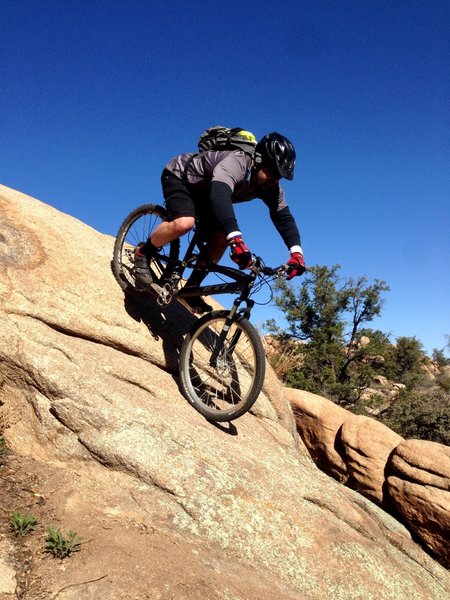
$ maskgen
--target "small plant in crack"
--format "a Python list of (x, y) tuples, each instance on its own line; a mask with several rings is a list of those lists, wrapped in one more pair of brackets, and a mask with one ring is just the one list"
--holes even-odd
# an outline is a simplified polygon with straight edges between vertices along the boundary
[(35, 528), (38, 522), (34, 516), (21, 513), (18, 511), (16, 511), (10, 515), (10, 526), (13, 532), (17, 536), (24, 536), (32, 532)]
[(3, 435), (0, 435), (0, 468), (4, 463), (6, 452), (6, 445), (5, 440)]
[(67, 532), (66, 536), (63, 535), (60, 529), (56, 529), (52, 527), (48, 527), (46, 540), (45, 551), (53, 555), (54, 557), (62, 559), (69, 556), (73, 553), (81, 550), (81, 540), (74, 531), (71, 530)]

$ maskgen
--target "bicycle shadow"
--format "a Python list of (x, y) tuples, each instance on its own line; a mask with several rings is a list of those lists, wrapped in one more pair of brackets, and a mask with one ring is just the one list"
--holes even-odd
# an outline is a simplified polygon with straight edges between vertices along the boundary
[[(165, 307), (161, 307), (152, 295), (133, 296), (126, 294), (124, 298), (124, 307), (129, 316), (137, 322), (142, 322), (156, 341), (161, 340), (162, 347), (165, 359), (165, 366), (167, 371), (172, 376), (182, 395), (178, 372), (180, 349), (185, 335), (197, 320), (189, 311), (176, 301)], [(233, 422), (220, 423), (210, 422), (211, 425), (223, 432), (234, 436), (238, 435), (238, 431)]]
[(178, 362), (181, 345), (184, 337), (195, 321), (195, 317), (190, 314), (188, 310), (181, 306), (178, 302), (174, 302), (167, 306), (161, 307), (153, 296), (142, 294), (142, 296), (126, 294), (124, 298), (124, 307), (129, 316), (138, 322), (142, 322), (147, 328), (152, 336), (156, 341), (161, 340), (163, 352), (164, 352), (166, 370), (171, 374), (178, 384), (178, 377), (174, 377), (178, 372)]

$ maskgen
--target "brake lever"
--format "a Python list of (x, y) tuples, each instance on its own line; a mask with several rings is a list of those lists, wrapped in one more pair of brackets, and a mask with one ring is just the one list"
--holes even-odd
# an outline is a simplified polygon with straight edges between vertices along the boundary
[(288, 265), (284, 264), (276, 268), (269, 270), (272, 272), (270, 273), (274, 279), (283, 279), (286, 277), (287, 273), (287, 266)]
[(249, 269), (257, 273), (262, 273), (265, 275), (280, 278), (285, 276), (287, 272), (287, 265), (285, 264), (279, 266), (275, 268), (265, 267), (263, 260), (259, 257), (253, 254), (252, 259), (253, 262), (251, 268)]
[(286, 265), (281, 265), (280, 267), (274, 268), (264, 267), (263, 271), (264, 275), (270, 276), (276, 278), (280, 278), (285, 276), (286, 272)]
[(252, 262), (250, 268), (250, 270), (255, 272), (258, 273), (262, 271), (263, 271), (264, 267), (263, 266), (263, 262), (261, 258), (254, 254), (252, 254)]

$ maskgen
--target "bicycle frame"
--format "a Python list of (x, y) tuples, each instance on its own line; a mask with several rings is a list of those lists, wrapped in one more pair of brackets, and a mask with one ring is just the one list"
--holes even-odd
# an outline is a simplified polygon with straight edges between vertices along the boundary
[[(230, 316), (233, 318), (236, 311), (240, 304), (244, 301), (248, 304), (244, 315), (248, 317), (253, 306), (253, 301), (249, 300), (249, 296), (258, 272), (252, 271), (246, 273), (236, 268), (225, 266), (209, 261), (204, 268), (205, 273), (216, 273), (228, 277), (235, 281), (210, 285), (183, 287), (173, 292), (173, 298), (196, 297), (206, 295), (229, 294), (240, 293), (239, 297), (233, 303), (234, 307), (230, 310)], [(166, 271), (181, 278), (185, 270), (193, 260), (197, 260), (199, 255), (194, 253), (195, 246), (198, 246), (201, 255), (206, 255), (206, 244), (200, 239), (198, 234), (195, 232), (189, 244), (183, 259), (177, 261), (175, 265), (168, 263)]]
[[(205, 273), (217, 273), (232, 278), (234, 282), (202, 286), (184, 287), (174, 293), (174, 298), (193, 297), (197, 296), (232, 293), (240, 293), (238, 297), (234, 300), (233, 305), (229, 312), (208, 363), (215, 368), (224, 348), (224, 344), (233, 323), (241, 318), (249, 319), (254, 303), (249, 297), (259, 271), (255, 269), (247, 274), (235, 268), (220, 265), (209, 261), (205, 266)], [(194, 255), (194, 248), (198, 247), (201, 255), (206, 255), (206, 245), (195, 232), (183, 260), (178, 262), (172, 272), (178, 277), (181, 277), (185, 269), (193, 259), (197, 259), (199, 255)], [(231, 356), (240, 339), (241, 331), (236, 331), (229, 342), (227, 352)], [(246, 301), (246, 308), (238, 312), (239, 306)]]

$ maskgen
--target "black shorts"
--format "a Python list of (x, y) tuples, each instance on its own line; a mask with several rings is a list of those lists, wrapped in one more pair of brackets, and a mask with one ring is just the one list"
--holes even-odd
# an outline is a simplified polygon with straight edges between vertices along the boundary
[(195, 207), (193, 199), (185, 183), (169, 171), (165, 169), (162, 174), (161, 179), (162, 189), (166, 208), (169, 214), (169, 220), (172, 221), (177, 218), (182, 217), (195, 217)]
[(162, 174), (161, 181), (163, 194), (165, 201), (165, 206), (169, 214), (169, 222), (181, 217), (194, 217), (203, 230), (204, 225), (209, 229), (220, 229), (220, 225), (210, 209), (209, 196), (207, 192), (196, 194), (192, 192), (186, 184), (172, 173), (165, 169)]

